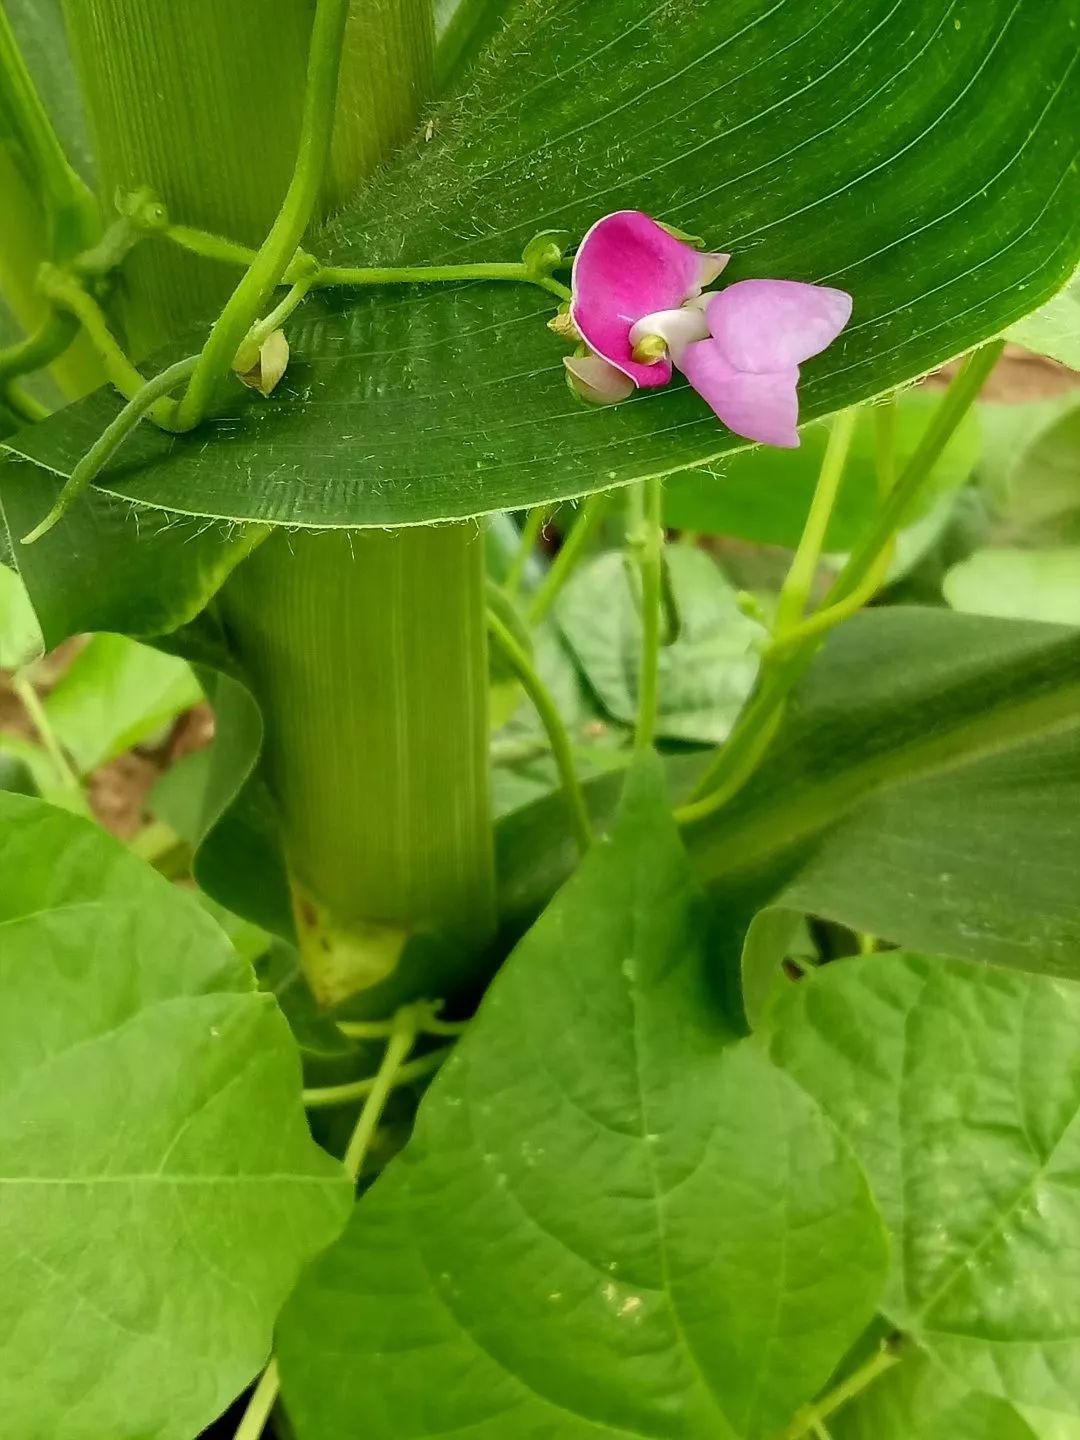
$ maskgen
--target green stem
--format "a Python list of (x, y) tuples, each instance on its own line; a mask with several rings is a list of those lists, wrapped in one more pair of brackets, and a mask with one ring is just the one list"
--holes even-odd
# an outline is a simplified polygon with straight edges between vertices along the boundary
[[(345, 1153), (344, 1162), (345, 1168), (354, 1180), (359, 1177), (389, 1096), (396, 1085), (402, 1083), (407, 1066), (407, 1058), (415, 1043), (417, 1034), (415, 1009), (410, 1005), (398, 1010), (394, 1018), (394, 1029), (378, 1071), (373, 1080)], [(442, 1058), (445, 1052), (435, 1052)], [(434, 1057), (422, 1057), (430, 1062)]]
[(235, 1433), (234, 1440), (260, 1440), (280, 1391), (280, 1383), (277, 1361), (272, 1357), (253, 1391), (240, 1423)]
[(61, 746), (44, 707), (33, 684), (25, 674), (16, 670), (11, 679), (12, 688), (34, 726), (65, 789), (82, 794), (82, 784)]
[(23, 341), (0, 352), (0, 394), (14, 378), (46, 368), (72, 344), (78, 332), (78, 323), (74, 316), (50, 307), (35, 332)]
[(831, 607), (857, 590), (872, 570), (880, 554), (906, 522), (920, 497), (937, 461), (960, 423), (973, 404), (1004, 349), (1005, 340), (996, 340), (972, 353), (951, 383), (920, 443), (887, 497), (870, 529), (854, 550), (826, 596), (826, 603)]
[(528, 620), (535, 626), (547, 615), (555, 599), (577, 564), (604, 517), (610, 504), (610, 492), (602, 492), (591, 496), (584, 502), (577, 519), (539, 587), (532, 598), (528, 611)]
[(288, 190), (277, 217), (256, 258), (226, 304), (209, 335), (187, 389), (178, 406), (176, 420), (181, 429), (193, 428), (204, 418), (262, 304), (282, 278), (316, 212), (332, 141), (336, 97), (344, 34), (349, 12), (349, 0), (317, 0), (310, 44), (307, 79), (297, 159)]
[(884, 500), (894, 487), (896, 476), (896, 445), (898, 410), (898, 392), (894, 391), (873, 408), (875, 439), (875, 467), (877, 476), (879, 499)]
[(975, 399), (1000, 355), (1004, 342), (996, 341), (974, 352), (955, 378), (913, 457), (889, 492), (865, 539), (856, 547), (827, 594), (822, 608), (797, 628), (779, 636), (765, 654), (757, 688), (722, 748), (707, 768), (689, 802), (675, 812), (680, 824), (691, 824), (707, 818), (729, 801), (753, 774), (777, 730), (789, 692), (808, 669), (825, 634), (871, 599), (885, 573), (897, 530), (917, 501), (939, 457)]
[(502, 587), (511, 598), (519, 591), (529, 561), (537, 545), (550, 510), (550, 506), (538, 506), (529, 511), (521, 535), (520, 541), (509, 566)]
[(778, 636), (794, 628), (802, 618), (813, 586), (830, 519), (839, 491), (854, 432), (857, 411), (853, 407), (834, 417), (814, 494), (800, 540), (780, 593), (774, 630)]
[(886, 1345), (820, 1400), (802, 1410), (782, 1436), (780, 1440), (800, 1440), (817, 1425), (822, 1425), (828, 1418), (860, 1395), (900, 1361), (901, 1356)]
[(15, 416), (17, 421), (26, 424), (35, 424), (48, 417), (52, 411), (14, 381), (10, 381), (0, 389), (0, 402)]
[[(301, 253), (289, 262), (277, 283), (290, 282), (306, 266), (312, 266), (311, 288), (359, 288), (414, 284), (434, 284), (467, 281), (501, 281), (536, 285), (563, 300), (572, 298), (572, 290), (549, 275), (539, 274), (522, 262), (476, 262), (446, 265), (352, 267), (320, 264), (314, 257)], [(160, 232), (162, 237), (203, 258), (251, 267), (257, 260), (260, 253), (233, 240), (190, 227), (171, 225)]]
[(642, 638), (638, 684), (638, 703), (634, 742), (635, 749), (639, 754), (650, 749), (655, 737), (659, 707), (659, 655), (661, 646), (664, 597), (662, 503), (662, 480), (649, 478), (632, 488), (632, 519), (628, 536), (629, 544), (640, 574)]
[(179, 388), (193, 372), (196, 362), (193, 356), (173, 364), (156, 376), (144, 382), (76, 465), (53, 505), (42, 521), (23, 537), (21, 543), (31, 545), (48, 533), (97, 476), (144, 416), (150, 414), (161, 399)]
[(487, 623), (490, 632), (531, 701), (545, 729), (560, 776), (580, 850), (584, 854), (592, 840), (590, 819), (574, 765), (572, 747), (564, 723), (550, 694), (525, 651), (518, 643), (509, 629), (490, 608), (487, 613)]
[[(141, 396), (147, 381), (132, 362), (115, 336), (101, 307), (74, 275), (53, 265), (42, 267), (39, 282), (42, 292), (52, 303), (68, 312), (78, 320), (104, 365), (108, 381), (129, 401)], [(153, 422), (163, 429), (174, 429), (172, 422), (174, 407), (171, 401), (162, 403), (160, 395), (149, 414)]]
[[(334, 1107), (352, 1103), (373, 1094), (379, 1082), (378, 1075), (332, 1086), (310, 1088), (303, 1091), (304, 1105), (310, 1109)], [(447, 1058), (453, 1047), (444, 1046), (396, 1068), (392, 1085), (402, 1085), (410, 1083), (434, 1073)]]
[[(461, 1037), (469, 1026), (470, 1021), (450, 1021), (439, 1019), (442, 1003), (416, 1002), (417, 1034), (445, 1037)], [(338, 1022), (338, 1030), (347, 1038), (363, 1040), (387, 1039), (394, 1032), (395, 1020), (391, 1018), (386, 1020), (344, 1021)]]
[(740, 716), (727, 740), (719, 750), (697, 785), (692, 799), (674, 812), (678, 824), (691, 824), (707, 818), (725, 805), (752, 776), (779, 729), (787, 694), (808, 667), (816, 649), (805, 645), (789, 659), (764, 673), (757, 691)]

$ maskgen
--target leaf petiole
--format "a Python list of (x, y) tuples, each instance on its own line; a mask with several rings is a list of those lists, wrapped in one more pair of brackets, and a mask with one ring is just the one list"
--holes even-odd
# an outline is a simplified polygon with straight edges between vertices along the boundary
[(650, 749), (655, 737), (659, 704), (659, 653), (661, 648), (664, 601), (662, 501), (662, 479), (651, 477), (631, 488), (628, 548), (640, 574), (642, 638), (638, 684), (638, 702), (634, 741), (635, 750), (640, 753)]
[(21, 544), (31, 545), (40, 539), (55, 526), (74, 502), (93, 481), (115, 452), (144, 416), (195, 372), (195, 356), (177, 362), (143, 384), (76, 465), (52, 507), (42, 521), (22, 538)]
[[(871, 600), (887, 571), (895, 535), (919, 499), (938, 459), (976, 398), (1005, 346), (999, 339), (973, 351), (952, 382), (918, 448), (886, 495), (866, 536), (853, 551), (828, 592), (821, 609), (786, 634), (780, 633), (765, 653), (757, 689), (728, 738), (705, 771), (689, 802), (674, 812), (680, 824), (691, 824), (706, 818), (729, 801), (755, 772), (779, 725), (788, 694), (810, 664), (824, 635)], [(882, 492), (891, 475), (891, 462), (883, 459), (884, 442), (878, 452)]]
[[(330, 1108), (366, 1099), (375, 1093), (381, 1071), (375, 1075), (338, 1085), (309, 1088), (302, 1092), (305, 1106), (310, 1109)], [(399, 1065), (396, 1070), (392, 1086), (407, 1084), (423, 1078), (437, 1070), (450, 1053), (452, 1046), (443, 1046), (410, 1062)], [(392, 1040), (398, 1031), (394, 1031), (390, 1037)]]
[(587, 544), (595, 533), (610, 504), (610, 491), (591, 495), (583, 504), (580, 513), (532, 599), (527, 616), (530, 623), (536, 625), (544, 618), (581, 557)]
[(902, 1357), (891, 1344), (886, 1344), (845, 1380), (841, 1382), (817, 1402), (801, 1411), (783, 1434), (780, 1440), (800, 1440), (808, 1434), (820, 1434), (827, 1419), (865, 1391), (885, 1373), (899, 1363)]
[(571, 743), (562, 718), (549, 692), (525, 651), (496, 613), (490, 608), (486, 614), (489, 631), (532, 703), (545, 729), (563, 786), (580, 850), (584, 854), (592, 840), (591, 821), (574, 765)]

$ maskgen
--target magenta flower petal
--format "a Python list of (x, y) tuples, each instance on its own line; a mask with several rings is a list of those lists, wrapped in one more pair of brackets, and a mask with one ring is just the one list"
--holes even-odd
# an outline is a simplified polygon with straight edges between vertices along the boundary
[(710, 329), (727, 361), (737, 370), (758, 373), (781, 371), (800, 364), (825, 349), (844, 328), (852, 312), (852, 299), (845, 291), (787, 280), (750, 279), (734, 283), (716, 294), (709, 302), (706, 312)]
[(800, 371), (794, 365), (768, 373), (758, 374), (736, 368), (730, 364), (714, 338), (688, 345), (680, 366), (689, 381), (729, 429), (748, 439), (784, 448), (795, 448), (800, 444), (797, 432), (798, 411), (797, 386)]
[(588, 231), (578, 250), (573, 265), (571, 317), (589, 347), (645, 389), (667, 384), (672, 376), (672, 363), (666, 356), (650, 365), (633, 360), (630, 331), (636, 321), (653, 312), (677, 309), (720, 271), (727, 257), (706, 255), (678, 239), (643, 212), (628, 210), (605, 216)]

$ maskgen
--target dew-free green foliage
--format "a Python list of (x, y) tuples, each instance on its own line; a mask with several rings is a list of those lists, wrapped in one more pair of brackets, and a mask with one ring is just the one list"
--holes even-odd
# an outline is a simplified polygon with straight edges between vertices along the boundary
[[(1078, 973), (1080, 922), (1074, 879), (1080, 866), (1080, 840), (1074, 820), (1080, 800), (1080, 643), (1074, 630), (906, 607), (872, 611), (840, 627), (793, 694), (785, 722), (756, 777), (716, 817), (687, 829), (687, 846), (721, 913), (735, 923), (763, 904), (781, 904), (928, 951), (1070, 976)], [(576, 858), (560, 796), (552, 796), (504, 818), (497, 835), (503, 908), (509, 925), (533, 918)], [(699, 757), (678, 757), (668, 763), (672, 793), (682, 798), (701, 770)], [(618, 793), (618, 776), (592, 781), (586, 789), (598, 818), (609, 815)]]
[[(764, 637), (763, 626), (739, 612), (734, 591), (710, 556), (701, 550), (673, 546), (664, 556), (671, 597), (667, 624), (672, 632), (661, 652), (659, 737), (708, 744), (723, 740), (751, 689), (758, 669), (758, 645)], [(637, 711), (641, 642), (640, 587), (628, 561), (620, 551), (602, 554), (572, 577), (559, 599), (556, 613), (559, 626), (588, 684), (611, 719), (631, 726)]]
[(1071, 982), (956, 963), (932, 956), (895, 953), (842, 962), (793, 987), (775, 1015), (774, 1056), (821, 1104), (857, 1150), (891, 1231), (893, 1267), (882, 1310), (963, 1385), (997, 1399), (1074, 1419), (1080, 1415), (1080, 1076), (1075, 1039), (1080, 1017), (1080, 987)]
[[(1080, 92), (1075, 46), (1078, 0), (1046, 0), (1036, 8), (1010, 0), (875, 0), (855, 7), (826, 0), (743, 0), (729, 4), (509, 0), (493, 37), (463, 83), (403, 157), (367, 187), (356, 207), (318, 242), (321, 255), (346, 264), (392, 264), (515, 259), (536, 231), (557, 226), (579, 236), (599, 215), (627, 204), (649, 210), (735, 254), (726, 278), (771, 274), (840, 285), (855, 295), (855, 317), (839, 343), (805, 368), (804, 413), (809, 419), (909, 380), (1021, 317), (1064, 285), (1080, 255), (1073, 121)], [(173, 440), (144, 428), (100, 483), (115, 493), (185, 514), (323, 526), (409, 524), (521, 506), (705, 463), (737, 444), (689, 389), (647, 394), (613, 411), (579, 405), (564, 387), (561, 343), (545, 329), (552, 297), (527, 287), (482, 283), (312, 299), (290, 328), (294, 363), (270, 402), (239, 395), (225, 416), (187, 439)], [(106, 394), (14, 441), (17, 451), (64, 475), (116, 408)]]
[[(804, 427), (799, 449), (786, 450), (758, 447), (734, 454), (716, 466), (671, 477), (664, 486), (665, 522), (678, 528), (794, 548), (800, 536), (825, 451), (830, 425), (823, 422)], [(879, 486), (875, 465), (875, 413), (869, 406), (859, 413), (839, 499), (830, 516), (825, 549), (831, 552), (848, 551), (860, 537), (874, 514)], [(925, 498), (926, 503), (961, 486), (968, 478), (980, 452), (979, 424), (975, 412), (970, 412), (945, 449)], [(914, 452), (940, 402), (940, 394), (918, 389), (901, 393), (896, 402), (896, 464), (901, 468)]]
[(285, 1022), (210, 917), (90, 824), (36, 801), (0, 794), (0, 1247), (6, 1259), (0, 1301), (0, 1404), (5, 1432), (18, 1440), (101, 1440), (102, 1435), (191, 1440), (255, 1374), (269, 1351), (273, 1319), (304, 1261), (334, 1238), (346, 1215), (350, 1193), (341, 1169), (311, 1142), (300, 1105), (298, 1061)]
[(40, 655), (43, 647), (39, 625), (23, 584), (16, 573), (0, 564), (0, 667), (13, 670)]
[(616, 825), (508, 961), (484, 1002), (480, 1016), (424, 1103), (414, 1138), (394, 1169), (361, 1200), (347, 1232), (300, 1284), (278, 1327), (284, 1397), (299, 1440), (334, 1440), (361, 1427), (375, 1440), (469, 1431), (479, 1436), (614, 1437), (630, 1434), (770, 1438), (823, 1383), (874, 1312), (886, 1259), (879, 1221), (862, 1176), (827, 1121), (754, 1042), (734, 1039), (714, 997), (703, 901), (671, 822), (658, 765), (633, 771)]
[(55, 733), (82, 773), (87, 773), (144, 741), (162, 736), (178, 715), (201, 700), (203, 694), (192, 672), (183, 661), (119, 635), (103, 634), (93, 637), (48, 696), (44, 708)]
[(1080, 625), (1080, 546), (1026, 549), (1004, 547), (983, 549), (951, 569), (944, 582), (944, 595), (953, 608), (971, 613), (1037, 620), (1066, 625)]
[(700, 870), (724, 893), (763, 886), (788, 905), (929, 951), (1069, 976), (1079, 973), (1080, 916), (1073, 879), (1080, 856), (1071, 802), (1080, 777), (1080, 641), (1075, 630), (900, 607), (861, 616), (841, 630), (797, 693), (767, 764), (731, 804), (687, 834)]
[(1033, 1428), (1018, 1409), (1006, 1401), (970, 1389), (946, 1369), (923, 1355), (912, 1355), (838, 1416), (830, 1430), (834, 1440), (1071, 1440), (1072, 1431), (1061, 1427), (1060, 1417), (1054, 1417), (1053, 1429)]

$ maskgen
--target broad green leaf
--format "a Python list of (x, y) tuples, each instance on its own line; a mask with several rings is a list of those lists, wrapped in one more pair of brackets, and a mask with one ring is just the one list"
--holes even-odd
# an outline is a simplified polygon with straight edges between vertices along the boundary
[(41, 633), (24, 586), (18, 575), (0, 563), (0, 668), (16, 669), (42, 653), (43, 647)]
[(991, 494), (998, 520), (998, 533), (1004, 541), (1041, 545), (1080, 543), (1080, 407), (1074, 394), (1030, 406), (986, 408), (982, 421), (987, 434), (986, 456), (979, 471)]
[(1080, 546), (1049, 549), (989, 548), (980, 551), (948, 572), (943, 587), (946, 600), (955, 609), (970, 613), (1080, 626)]
[[(804, 427), (799, 450), (760, 447), (734, 455), (712, 470), (698, 470), (669, 478), (663, 491), (666, 523), (680, 528), (739, 537), (760, 543), (796, 547), (802, 532), (824, 455), (830, 427), (826, 422)], [(875, 462), (875, 418), (873, 408), (865, 408), (859, 414), (838, 500), (830, 518), (825, 549), (835, 552), (848, 551), (861, 538), (877, 508), (879, 488)], [(969, 476), (979, 454), (979, 423), (973, 410), (958, 428), (938, 462), (928, 500), (959, 487)], [(898, 397), (896, 421), (896, 456), (900, 467), (911, 457), (941, 401), (941, 394), (915, 389)]]
[(86, 648), (82, 650), (45, 701), (45, 710), (59, 740), (85, 774), (159, 733), (183, 712), (202, 700), (202, 692), (190, 667), (183, 661), (117, 634), (103, 634), (93, 637)]
[[(379, 176), (318, 246), (323, 255), (344, 263), (514, 261), (537, 231), (557, 226), (579, 236), (605, 211), (638, 206), (735, 254), (724, 279), (771, 274), (839, 285), (854, 294), (855, 318), (839, 342), (804, 368), (803, 415), (810, 420), (893, 388), (997, 333), (1053, 295), (1080, 258), (1080, 174), (1072, 164), (1080, 77), (1074, 40), (1080, 0), (1043, 0), (1037, 8), (1010, 0), (871, 0), (855, 5), (826, 0), (743, 0), (707, 5), (636, 0), (565, 0), (544, 6), (517, 0), (503, 7), (504, 22), (430, 130)], [(178, 513), (315, 526), (378, 526), (428, 522), (532, 505), (711, 463), (742, 445), (685, 385), (640, 396), (613, 410), (577, 404), (564, 385), (563, 344), (546, 329), (555, 301), (527, 286), (482, 283), (316, 297), (290, 327), (291, 370), (270, 400), (234, 393), (220, 421), (180, 441), (143, 428), (99, 481), (109, 492)], [(20, 453), (64, 474), (117, 408), (104, 393), (11, 442)]]
[(372, 1440), (470, 1433), (478, 1437), (557, 1436), (562, 1440), (649, 1435), (771, 1437), (822, 1383), (874, 1312), (884, 1260), (879, 1224), (858, 1169), (814, 1106), (753, 1042), (733, 1042), (711, 993), (709, 948), (700, 899), (652, 767), (633, 773), (620, 820), (502, 969), (469, 1032), (421, 1104), (414, 1140), (360, 1203), (344, 1238), (308, 1273), (283, 1315), (277, 1336), (285, 1403), (299, 1440), (334, 1440), (360, 1430)]
[(857, 1150), (892, 1234), (892, 1271), (883, 1312), (967, 1386), (1004, 1400), (1080, 1417), (1080, 1063), (1075, 1039), (1080, 1022), (1080, 986), (1059, 980), (899, 952), (838, 963), (795, 985), (775, 1016), (774, 1056), (821, 1104)]
[[(909, 607), (867, 612), (836, 631), (793, 696), (788, 716), (761, 771), (726, 808), (686, 832), (689, 850), (721, 913), (751, 921), (747, 906), (783, 905), (915, 948), (1027, 969), (1080, 972), (1080, 927), (1075, 878), (1080, 871), (1080, 686), (1080, 636), (1068, 630)], [(558, 795), (504, 818), (497, 835), (501, 898), (506, 926), (515, 930), (532, 919), (575, 861), (575, 848)], [(618, 781), (608, 776), (587, 787), (594, 814), (602, 824), (613, 808)], [(669, 763), (672, 792), (682, 799), (701, 772), (698, 756)]]
[(796, 693), (788, 720), (757, 776), (722, 811), (690, 829), (687, 840), (701, 872), (713, 881), (717, 900), (754, 884), (771, 901), (917, 948), (1038, 971), (1080, 974), (1080, 920), (1073, 879), (1080, 864), (1080, 837), (1071, 798), (1080, 794), (1080, 634), (1063, 628), (899, 607), (865, 615), (842, 627)]
[(1016, 1407), (998, 1398), (975, 1392), (926, 1356), (913, 1352), (830, 1422), (831, 1440), (1051, 1440), (1050, 1436), (1030, 1427)]
[(1080, 273), (1063, 290), (1030, 315), (1011, 326), (1007, 332), (1008, 338), (1040, 354), (1046, 355), (1075, 369), (1080, 369)]
[(300, 1104), (298, 1056), (282, 1017), (210, 917), (94, 826), (35, 801), (0, 794), (0, 1244), (7, 1264), (0, 1299), (0, 1332), (4, 1337), (0, 1400), (6, 1432), (23, 1440), (100, 1440), (104, 1435), (190, 1440), (251, 1380), (269, 1352), (273, 1320), (304, 1262), (334, 1238), (349, 1208), (350, 1189), (339, 1167), (313, 1146)]
[[(762, 626), (739, 611), (735, 592), (710, 555), (698, 549), (673, 545), (664, 554), (678, 622), (677, 637), (661, 648), (657, 734), (664, 738), (712, 744), (724, 739), (753, 685), (759, 662), (758, 644), (766, 635)], [(625, 725), (633, 725), (637, 713), (641, 639), (639, 585), (621, 553), (606, 553), (574, 574), (557, 600), (557, 621), (589, 684), (610, 716)]]

